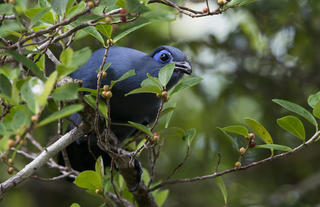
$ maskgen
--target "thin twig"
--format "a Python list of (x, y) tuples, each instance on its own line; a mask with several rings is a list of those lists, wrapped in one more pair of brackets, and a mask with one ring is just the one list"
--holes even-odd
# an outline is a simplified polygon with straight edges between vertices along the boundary
[(231, 173), (236, 171), (245, 170), (252, 167), (257, 166), (270, 161), (284, 157), (285, 157), (303, 149), (307, 146), (311, 144), (319, 137), (320, 133), (320, 131), (318, 131), (306, 142), (298, 146), (291, 151), (278, 154), (274, 156), (266, 158), (262, 160), (256, 161), (244, 166), (242, 166), (239, 168), (233, 168), (225, 170), (220, 172), (216, 172), (212, 174), (190, 178), (179, 179), (175, 180), (166, 180), (150, 189), (149, 188), (149, 192), (151, 192), (155, 190), (169, 185), (181, 183), (186, 183), (199, 181), (204, 180), (211, 179), (227, 174)]

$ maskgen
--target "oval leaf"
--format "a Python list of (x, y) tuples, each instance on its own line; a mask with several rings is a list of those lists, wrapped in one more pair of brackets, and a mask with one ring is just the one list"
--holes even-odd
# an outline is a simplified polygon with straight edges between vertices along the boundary
[(190, 148), (190, 146), (191, 144), (196, 135), (196, 129), (192, 128), (190, 129), (188, 129), (185, 134), (183, 138), (185, 140), (187, 140), (187, 143)]
[(156, 202), (158, 205), (160, 207), (163, 205), (166, 200), (169, 193), (169, 190), (161, 190), (163, 191), (159, 191), (156, 195), (155, 198)]
[(149, 128), (144, 125), (137, 123), (129, 121), (128, 122), (129, 124), (135, 128), (145, 133), (150, 136), (153, 136), (153, 134), (150, 130)]
[(221, 128), (217, 127), (217, 128), (229, 141), (234, 147), (238, 152), (239, 150), (239, 149), (234, 139), (227, 133)]
[(38, 127), (41, 126), (45, 125), (51, 122), (55, 121), (59, 119), (70, 115), (79, 111), (83, 109), (83, 105), (79, 104), (74, 104), (76, 105), (72, 105), (65, 107), (61, 110), (53, 113), (43, 120), (37, 125)]
[(317, 94), (313, 94), (308, 97), (308, 101), (309, 107), (310, 105), (313, 109), (317, 103), (320, 102), (320, 92), (315, 93)]
[(297, 104), (283, 100), (277, 99), (273, 99), (272, 101), (278, 104), (286, 109), (295, 113), (303, 117), (311, 123), (317, 128), (318, 128), (318, 125), (316, 120), (311, 113), (304, 108)]
[(239, 125), (231, 125), (233, 126), (229, 126), (222, 128), (223, 130), (228, 132), (233, 133), (244, 136), (244, 137), (248, 137), (249, 133), (248, 134), (248, 129), (246, 127)]
[(97, 189), (101, 189), (102, 187), (102, 181), (98, 173), (94, 171), (90, 170), (87, 170), (82, 172), (75, 178), (74, 185), (75, 183), (78, 187), (86, 189), (95, 191)]
[(320, 118), (320, 100), (315, 106), (313, 109), (313, 115), (317, 117), (318, 118)]
[(255, 148), (260, 148), (269, 149), (282, 151), (291, 152), (292, 150), (293, 149), (287, 146), (275, 144), (265, 144), (263, 145), (256, 145)]
[(159, 80), (161, 83), (163, 87), (167, 87), (166, 86), (168, 83), (173, 73), (175, 65), (174, 63), (169, 63), (171, 64), (168, 64), (161, 68), (158, 75), (159, 79)]
[(297, 137), (304, 141), (305, 139), (305, 131), (304, 127), (302, 123), (297, 117), (289, 115), (290, 116), (286, 116), (279, 119), (277, 119), (277, 123), (280, 127)]
[(227, 204), (227, 200), (228, 196), (227, 190), (224, 182), (222, 178), (223, 177), (217, 177), (216, 179), (216, 183), (222, 194), (224, 199), (225, 204)]
[(202, 81), (202, 78), (198, 77), (190, 77), (192, 78), (185, 79), (183, 80), (174, 87), (171, 91), (170, 96), (171, 96), (176, 93), (186, 88), (192, 87), (192, 86), (196, 85)]
[(263, 141), (268, 144), (273, 144), (273, 141), (271, 136), (267, 130), (257, 121), (253, 119), (247, 118), (244, 119), (247, 125), (261, 138), (262, 138)]

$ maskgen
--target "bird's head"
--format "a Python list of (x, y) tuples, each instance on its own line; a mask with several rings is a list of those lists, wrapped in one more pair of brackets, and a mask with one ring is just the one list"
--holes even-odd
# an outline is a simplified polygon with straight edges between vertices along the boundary
[(175, 65), (174, 72), (170, 81), (167, 87), (170, 88), (174, 85), (182, 78), (183, 74), (186, 74), (191, 75), (192, 71), (192, 68), (187, 58), (183, 52), (176, 48), (169, 46), (161, 46), (157, 48), (154, 51), (149, 54), (157, 64), (158, 64), (162, 67), (170, 63), (175, 63)]

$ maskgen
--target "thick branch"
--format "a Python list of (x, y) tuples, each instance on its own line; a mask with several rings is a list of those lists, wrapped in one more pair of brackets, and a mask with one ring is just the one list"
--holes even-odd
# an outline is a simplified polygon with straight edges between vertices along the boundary
[(60, 151), (76, 140), (78, 138), (82, 136), (83, 136), (90, 131), (90, 129), (84, 125), (80, 125), (80, 127), (72, 130), (63, 136), (43, 151), (31, 162), (15, 175), (11, 177), (7, 180), (4, 182), (0, 184), (1, 195), (2, 195), (9, 189), (13, 187), (27, 179), (41, 167), (46, 164), (49, 160), (51, 158), (57, 154)]

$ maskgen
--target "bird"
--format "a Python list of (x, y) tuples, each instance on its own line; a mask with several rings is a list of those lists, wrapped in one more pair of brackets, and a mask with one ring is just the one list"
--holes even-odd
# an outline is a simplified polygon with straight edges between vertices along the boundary
[[(111, 131), (116, 135), (120, 142), (133, 135), (138, 131), (135, 128), (112, 123), (121, 123), (126, 124), (130, 121), (146, 125), (152, 123), (155, 119), (162, 101), (155, 94), (149, 93), (134, 94), (125, 96), (129, 92), (140, 87), (142, 81), (146, 79), (148, 74), (156, 78), (160, 69), (166, 65), (171, 63), (175, 63), (174, 71), (165, 89), (169, 90), (186, 74), (191, 75), (192, 68), (185, 54), (180, 50), (174, 47), (165, 45), (158, 47), (148, 54), (131, 48), (116, 46), (111, 46), (108, 51), (106, 62), (111, 64), (107, 71), (107, 76), (101, 79), (101, 86), (110, 85), (112, 80), (116, 80), (131, 69), (135, 69), (135, 75), (116, 83), (112, 89), (112, 97), (110, 100)], [(66, 149), (70, 162), (72, 168), (79, 171), (94, 169), (95, 165), (95, 158), (101, 155), (106, 165), (110, 164), (110, 158), (107, 153), (100, 149), (97, 144), (97, 137), (94, 131), (80, 138), (67, 147)], [(72, 79), (82, 80), (82, 88), (96, 89), (97, 85), (97, 77), (98, 69), (102, 62), (105, 52), (105, 47), (92, 53), (88, 61), (71, 75)], [(70, 116), (70, 119), (78, 126), (81, 122), (81, 116), (77, 113)], [(75, 127), (71, 123), (68, 128), (70, 130)], [(90, 145), (90, 153), (88, 149), (88, 138)]]

